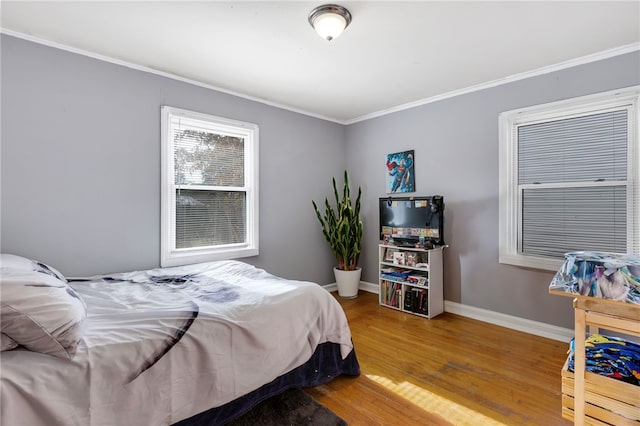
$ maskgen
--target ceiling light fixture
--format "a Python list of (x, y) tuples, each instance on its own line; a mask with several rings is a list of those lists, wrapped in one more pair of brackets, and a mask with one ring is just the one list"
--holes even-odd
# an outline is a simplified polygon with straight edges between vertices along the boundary
[(352, 19), (350, 12), (345, 8), (341, 6), (333, 4), (326, 4), (317, 7), (310, 12), (308, 19), (310, 24), (321, 37), (329, 41), (330, 41), (338, 37), (350, 23)]

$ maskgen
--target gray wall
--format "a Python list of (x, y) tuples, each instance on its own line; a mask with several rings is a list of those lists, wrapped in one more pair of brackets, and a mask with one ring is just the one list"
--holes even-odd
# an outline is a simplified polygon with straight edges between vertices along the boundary
[(377, 283), (378, 197), (385, 197), (384, 162), (387, 153), (415, 149), (417, 195), (442, 194), (445, 200), (445, 242), (451, 246), (445, 252), (445, 299), (451, 301), (506, 314), (566, 327), (573, 327), (573, 312), (570, 298), (548, 295), (548, 286), (553, 273), (499, 264), (498, 257), (498, 114), (504, 111), (640, 84), (640, 53), (637, 52), (455, 97), (351, 125), (347, 129), (347, 152), (348, 166), (354, 182), (361, 185), (366, 196), (363, 205), (363, 219), (365, 223), (365, 244), (361, 263), (364, 281)]
[(260, 129), (260, 255), (246, 260), (287, 278), (311, 280), (324, 284), (334, 281), (331, 267), (334, 261), (324, 241), (311, 204), (311, 199), (320, 199), (330, 194), (330, 176), (341, 174), (344, 169), (344, 126), (291, 112), (171, 79), (2, 35), (1, 208), (1, 251), (39, 259), (50, 263), (71, 277), (155, 267), (160, 263), (160, 106), (164, 104), (258, 124)]
[(640, 84), (640, 53), (625, 55), (452, 98), (347, 126), (343, 126), (196, 86), (2, 35), (1, 199), (0, 250), (40, 259), (71, 276), (149, 268), (159, 266), (160, 222), (160, 106), (165, 104), (258, 124), (260, 128), (260, 255), (245, 260), (287, 278), (311, 280), (323, 284), (334, 282), (331, 269), (334, 262), (320, 232), (310, 201), (330, 195), (331, 176), (340, 177), (347, 166), (354, 186), (362, 185), (365, 238), (361, 261), (364, 281), (377, 283), (378, 198), (385, 195), (383, 162), (386, 154), (415, 148), (417, 195), (443, 194), (446, 202), (445, 237), (450, 247), (445, 250), (445, 300), (566, 327), (573, 327), (571, 299), (546, 294), (552, 273), (498, 264), (498, 114), (503, 111), (633, 85)]

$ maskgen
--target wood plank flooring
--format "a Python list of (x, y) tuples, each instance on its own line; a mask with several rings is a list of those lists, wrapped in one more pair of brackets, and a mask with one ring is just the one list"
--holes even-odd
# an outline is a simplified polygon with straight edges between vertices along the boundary
[(561, 370), (565, 360), (568, 344), (447, 313), (430, 320), (379, 306), (378, 295), (361, 291), (357, 299), (342, 299), (336, 295), (348, 318), (361, 370), (360, 377), (340, 377), (325, 385), (305, 389), (313, 397), (352, 425), (571, 425), (561, 415)]

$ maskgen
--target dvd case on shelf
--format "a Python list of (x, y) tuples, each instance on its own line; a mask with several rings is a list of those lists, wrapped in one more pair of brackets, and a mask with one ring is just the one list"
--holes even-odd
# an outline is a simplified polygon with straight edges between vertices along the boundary
[(432, 318), (442, 313), (444, 307), (442, 289), (443, 280), (442, 255), (443, 247), (429, 249), (412, 247), (399, 247), (379, 244), (379, 303), (383, 306), (392, 308), (400, 311), (425, 317)]

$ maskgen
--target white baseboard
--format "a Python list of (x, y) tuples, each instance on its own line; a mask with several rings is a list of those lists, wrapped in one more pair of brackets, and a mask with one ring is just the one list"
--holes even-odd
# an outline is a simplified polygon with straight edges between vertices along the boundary
[(568, 342), (574, 337), (574, 330), (535, 321), (500, 313), (471, 306), (460, 304), (455, 302), (445, 301), (444, 306), (445, 311), (470, 318), (516, 330), (543, 337), (564, 342)]
[(331, 292), (337, 291), (337, 287), (336, 283), (332, 283), (322, 286), (322, 287), (328, 291)]
[[(378, 285), (371, 283), (361, 281), (359, 285), (359, 290), (367, 291), (368, 292), (378, 294)], [(337, 290), (337, 285), (336, 283), (333, 283), (325, 285), (324, 284), (323, 288), (330, 292), (338, 291)]]
[(367, 282), (362, 282), (361, 280), (360, 284), (359, 289), (365, 291), (372, 293), (378, 294), (379, 292), (379, 286), (380, 285)]
[[(535, 335), (559, 341), (568, 342), (573, 338), (574, 334), (573, 329), (564, 328), (540, 322), (513, 316), (445, 300), (444, 303), (444, 311), (466, 317), (497, 325)], [(379, 288), (377, 284), (361, 281), (359, 287), (360, 290), (378, 294)], [(338, 286), (334, 283), (322, 287), (330, 291), (336, 291)]]

